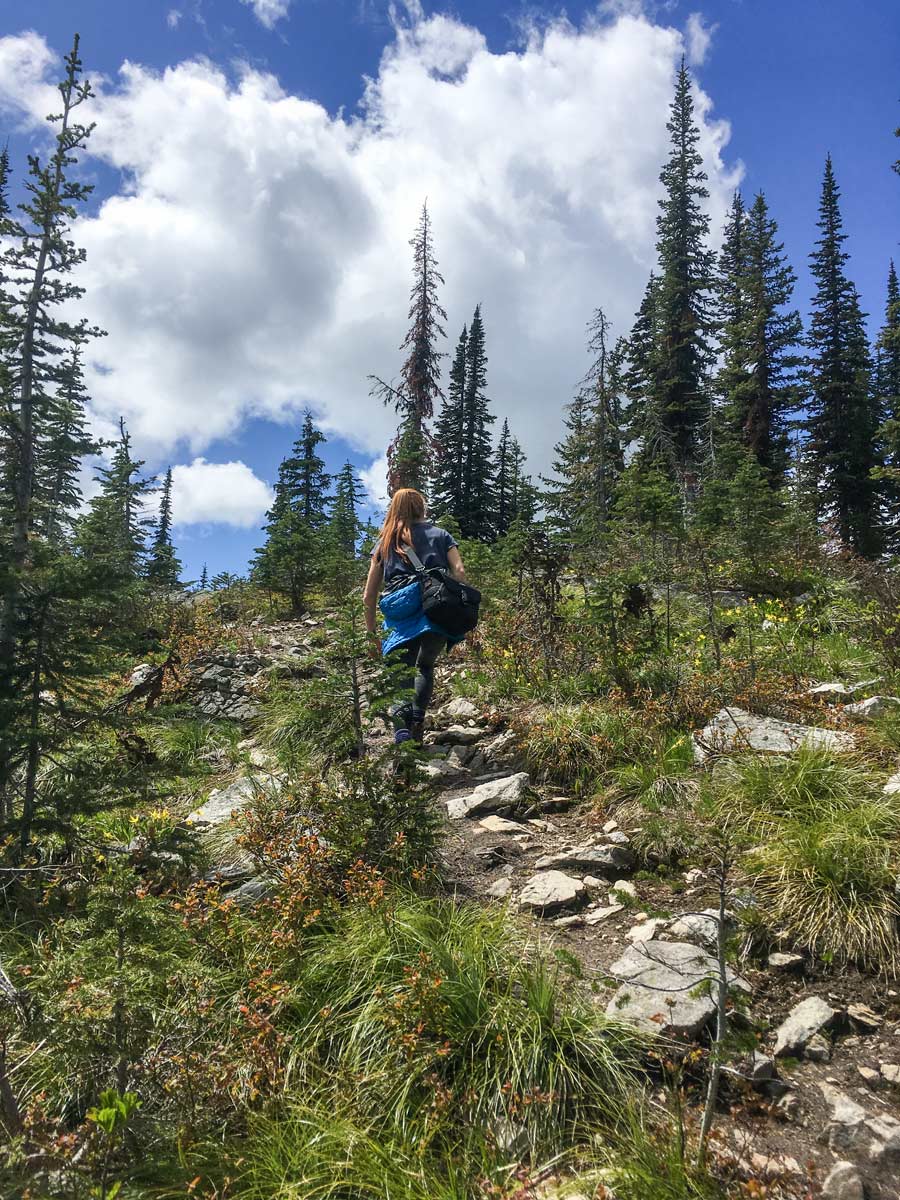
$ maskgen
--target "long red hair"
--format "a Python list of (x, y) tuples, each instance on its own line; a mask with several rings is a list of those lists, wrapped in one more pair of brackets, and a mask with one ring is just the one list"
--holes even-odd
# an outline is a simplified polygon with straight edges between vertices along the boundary
[(391, 551), (405, 557), (403, 546), (411, 544), (412, 540), (411, 528), (412, 522), (424, 519), (426, 510), (426, 502), (424, 497), (417, 489), (407, 488), (400, 488), (393, 494), (380, 534), (379, 550), (383, 561)]

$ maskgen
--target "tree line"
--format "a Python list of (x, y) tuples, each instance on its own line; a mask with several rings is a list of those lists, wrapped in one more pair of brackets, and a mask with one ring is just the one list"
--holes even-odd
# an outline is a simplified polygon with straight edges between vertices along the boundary
[(537, 512), (571, 545), (594, 544), (618, 509), (641, 493), (664, 494), (687, 521), (704, 512), (709, 519), (753, 495), (774, 514), (791, 504), (837, 542), (866, 558), (896, 552), (900, 539), (900, 289), (893, 261), (888, 264), (884, 321), (874, 345), (869, 342), (859, 294), (850, 276), (838, 186), (831, 158), (826, 159), (810, 266), (815, 288), (806, 328), (793, 300), (796, 280), (763, 191), (747, 206), (740, 192), (735, 192), (719, 253), (710, 249), (710, 220), (703, 203), (708, 197), (689, 71), (682, 61), (667, 125), (671, 149), (659, 175), (663, 190), (657, 222), (657, 257), (631, 330), (615, 339), (601, 306), (588, 324), (589, 370), (565, 412), (565, 436), (557, 446), (552, 473), (537, 493), (524, 471), (524, 455), (505, 421), (499, 444), (492, 444), (483, 316), (479, 305), (455, 345), (445, 396), (440, 371), (445, 318), (430, 213), (424, 208), (413, 240), (414, 280), (399, 384), (372, 377), (373, 393), (399, 413), (398, 431), (389, 448), (389, 487), (414, 486), (430, 491), (434, 513), (449, 517), (464, 536), (490, 542), (507, 533), (522, 504), (531, 521)]

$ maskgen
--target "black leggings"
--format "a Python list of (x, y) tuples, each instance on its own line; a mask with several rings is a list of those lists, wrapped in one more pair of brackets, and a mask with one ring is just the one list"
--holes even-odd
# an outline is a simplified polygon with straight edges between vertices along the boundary
[(427, 631), (394, 650), (389, 657), (404, 664), (410, 673), (400, 681), (402, 688), (413, 692), (413, 699), (404, 701), (393, 706), (390, 713), (395, 729), (409, 728), (410, 723), (423, 721), (432, 697), (434, 686), (434, 668), (437, 658), (446, 644), (446, 636), (431, 631)]

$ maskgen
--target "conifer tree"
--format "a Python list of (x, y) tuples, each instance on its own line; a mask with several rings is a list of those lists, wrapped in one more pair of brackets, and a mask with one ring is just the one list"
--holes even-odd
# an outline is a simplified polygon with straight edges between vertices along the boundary
[(79, 482), (80, 465), (84, 458), (99, 453), (99, 445), (88, 432), (85, 408), (86, 392), (82, 375), (80, 349), (76, 344), (58, 366), (60, 383), (55, 394), (47, 398), (46, 410), (36, 442), (37, 447), (34, 490), (32, 529), (57, 548), (71, 539), (75, 518), (82, 500)]
[(463, 480), (467, 350), (468, 332), (465, 324), (457, 343), (450, 372), (448, 389), (435, 425), (435, 450), (431, 500), (435, 514), (452, 516), (458, 523), (463, 507)]
[(555, 528), (582, 548), (595, 545), (609, 518), (618, 478), (624, 468), (622, 390), (621, 372), (624, 349), (621, 345), (611, 350), (608, 344), (610, 325), (602, 309), (598, 308), (588, 325), (588, 349), (592, 357), (591, 365), (567, 411), (566, 424), (569, 433), (555, 448), (557, 457), (553, 464), (556, 479), (548, 479), (547, 505)]
[(494, 482), (493, 456), (490, 428), (496, 418), (490, 411), (487, 395), (487, 357), (485, 347), (485, 334), (480, 305), (477, 305), (469, 328), (466, 349), (466, 371), (463, 414), (463, 438), (462, 481), (459, 512), (455, 514), (463, 537), (488, 542), (493, 540)]
[(348, 459), (335, 478), (335, 493), (331, 503), (329, 526), (336, 545), (341, 553), (351, 558), (356, 555), (362, 528), (358, 513), (365, 496), (365, 492), (357, 477), (354, 467)]
[(274, 500), (265, 524), (266, 542), (256, 553), (251, 570), (252, 578), (262, 586), (286, 595), (290, 601), (292, 615), (299, 616), (305, 611), (309, 591), (318, 578), (327, 549), (327, 540), (322, 533), (328, 520), (327, 493), (329, 478), (316, 448), (326, 440), (307, 410), (300, 436), (292, 447), (292, 452), (280, 465)]
[(625, 342), (622, 369), (622, 383), (627, 406), (627, 423), (628, 437), (646, 447), (658, 445), (663, 435), (659, 407), (655, 402), (654, 393), (659, 340), (658, 331), (658, 310), (659, 278), (651, 271), (633, 326)]
[(407, 355), (402, 367), (400, 387), (395, 388), (376, 377), (371, 377), (372, 392), (395, 409), (400, 418), (398, 431), (388, 450), (388, 484), (390, 493), (401, 487), (425, 488), (431, 473), (432, 442), (428, 423), (433, 414), (435, 402), (443, 397), (440, 385), (440, 360), (442, 355), (437, 342), (446, 335), (442, 323), (447, 316), (439, 301), (438, 288), (444, 281), (437, 267), (430, 216), (426, 202), (423, 206), (416, 232), (410, 243), (413, 249), (414, 275), (408, 314), (411, 324), (401, 348)]
[(504, 419), (497, 448), (496, 469), (496, 504), (495, 525), (497, 537), (505, 537), (515, 517), (514, 509), (517, 465), (514, 460), (514, 440), (510, 432), (508, 419)]
[(170, 466), (166, 472), (160, 496), (159, 512), (155, 530), (152, 538), (146, 573), (148, 580), (153, 586), (169, 592), (180, 589), (181, 564), (176, 554), (171, 537), (172, 519), (172, 470)]
[(888, 548), (895, 554), (900, 550), (900, 286), (893, 261), (891, 261), (888, 275), (885, 320), (879, 334), (876, 352), (876, 387), (881, 411), (885, 419), (881, 433), (884, 449), (885, 460), (883, 468), (874, 472), (881, 480), (886, 507)]
[[(61, 381), (57, 365), (66, 348), (78, 347), (98, 332), (83, 320), (74, 322), (60, 315), (61, 306), (70, 305), (84, 293), (71, 276), (84, 259), (84, 252), (70, 240), (68, 225), (93, 188), (70, 177), (69, 170), (93, 129), (74, 120), (75, 110), (92, 96), (89, 82), (82, 79), (78, 36), (65, 60), (65, 76), (59, 87), (62, 111), (51, 119), (58, 125), (53, 153), (45, 166), (37, 156), (30, 156), (26, 199), (20, 207), (26, 222), (11, 222), (6, 196), (2, 201), (2, 231), (9, 241), (3, 253), (0, 346), (2, 369), (2, 426), (8, 490), (8, 517), (0, 534), (3, 565), (0, 588), (0, 707), (15, 689), (14, 670), (16, 630), (23, 620), (19, 610), (32, 540), (39, 442), (55, 386)], [(7, 187), (9, 160), (5, 154), (2, 166), (3, 188)]]
[[(770, 216), (764, 195), (759, 192), (749, 212), (745, 211), (740, 194), (736, 192), (719, 261), (718, 288), (722, 362), (718, 383), (723, 403), (726, 435), (751, 452), (774, 486), (783, 483), (788, 460), (787, 419), (797, 400), (796, 372), (801, 360), (796, 350), (802, 336), (802, 323), (797, 310), (786, 310), (792, 298), (795, 278), (777, 239), (777, 225)], [(726, 471), (733, 465), (729, 456)]]
[(577, 545), (583, 545), (590, 536), (595, 509), (592, 487), (593, 465), (592, 456), (591, 405), (589, 395), (581, 387), (573, 399), (565, 408), (564, 425), (567, 433), (554, 448), (555, 457), (552, 463), (553, 476), (541, 478), (545, 487), (544, 498), (552, 529)]
[(648, 402), (657, 409), (647, 424), (652, 440), (645, 442), (644, 454), (653, 460), (660, 458), (679, 476), (693, 470), (699, 458), (704, 424), (708, 419), (706, 375), (711, 359), (709, 340), (710, 323), (708, 294), (712, 281), (712, 259), (706, 243), (710, 221), (701, 204), (708, 196), (701, 156), (689, 72), (682, 61), (667, 127), (671, 138), (670, 155), (659, 176), (665, 190), (657, 223), (657, 246), (660, 276), (655, 298), (655, 322), (657, 326), (652, 387)]
[(819, 477), (819, 512), (830, 522), (841, 541), (867, 557), (878, 553), (881, 541), (878, 516), (878, 499), (872, 471), (877, 465), (876, 441), (879, 424), (878, 406), (873, 387), (870, 355), (858, 293), (845, 271), (848, 256), (842, 245), (846, 241), (839, 204), (840, 194), (830, 155), (826, 162), (817, 225), (822, 233), (810, 258), (816, 286), (808, 335), (810, 399), (808, 429)]
[(98, 472), (99, 492), (90, 502), (87, 512), (79, 523), (76, 538), (77, 548), (82, 557), (104, 564), (109, 576), (111, 586), (124, 587), (134, 582), (142, 574), (146, 549), (146, 533), (149, 522), (144, 513), (144, 501), (150, 485), (140, 474), (143, 462), (132, 457), (131, 442), (124, 420), (119, 421), (119, 435), (108, 466), (100, 467)]
[(207, 590), (209, 586), (209, 580), (207, 564), (204, 562), (202, 569), (200, 578), (198, 584), (198, 590), (203, 591)]
[(602, 309), (598, 307), (588, 325), (588, 350), (592, 357), (592, 363), (582, 383), (590, 403), (589, 452), (591, 471), (592, 501), (596, 532), (602, 532), (609, 518), (617, 481), (624, 468), (623, 419), (621, 400), (621, 363), (625, 348), (620, 344), (611, 349), (608, 344), (610, 324)]

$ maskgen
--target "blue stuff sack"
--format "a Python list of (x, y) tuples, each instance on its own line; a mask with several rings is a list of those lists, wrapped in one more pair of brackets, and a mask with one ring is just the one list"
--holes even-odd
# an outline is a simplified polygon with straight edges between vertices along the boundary
[(379, 602), (379, 606), (385, 619), (392, 624), (415, 615), (422, 611), (422, 597), (418, 579), (414, 580), (405, 586), (382, 596)]

